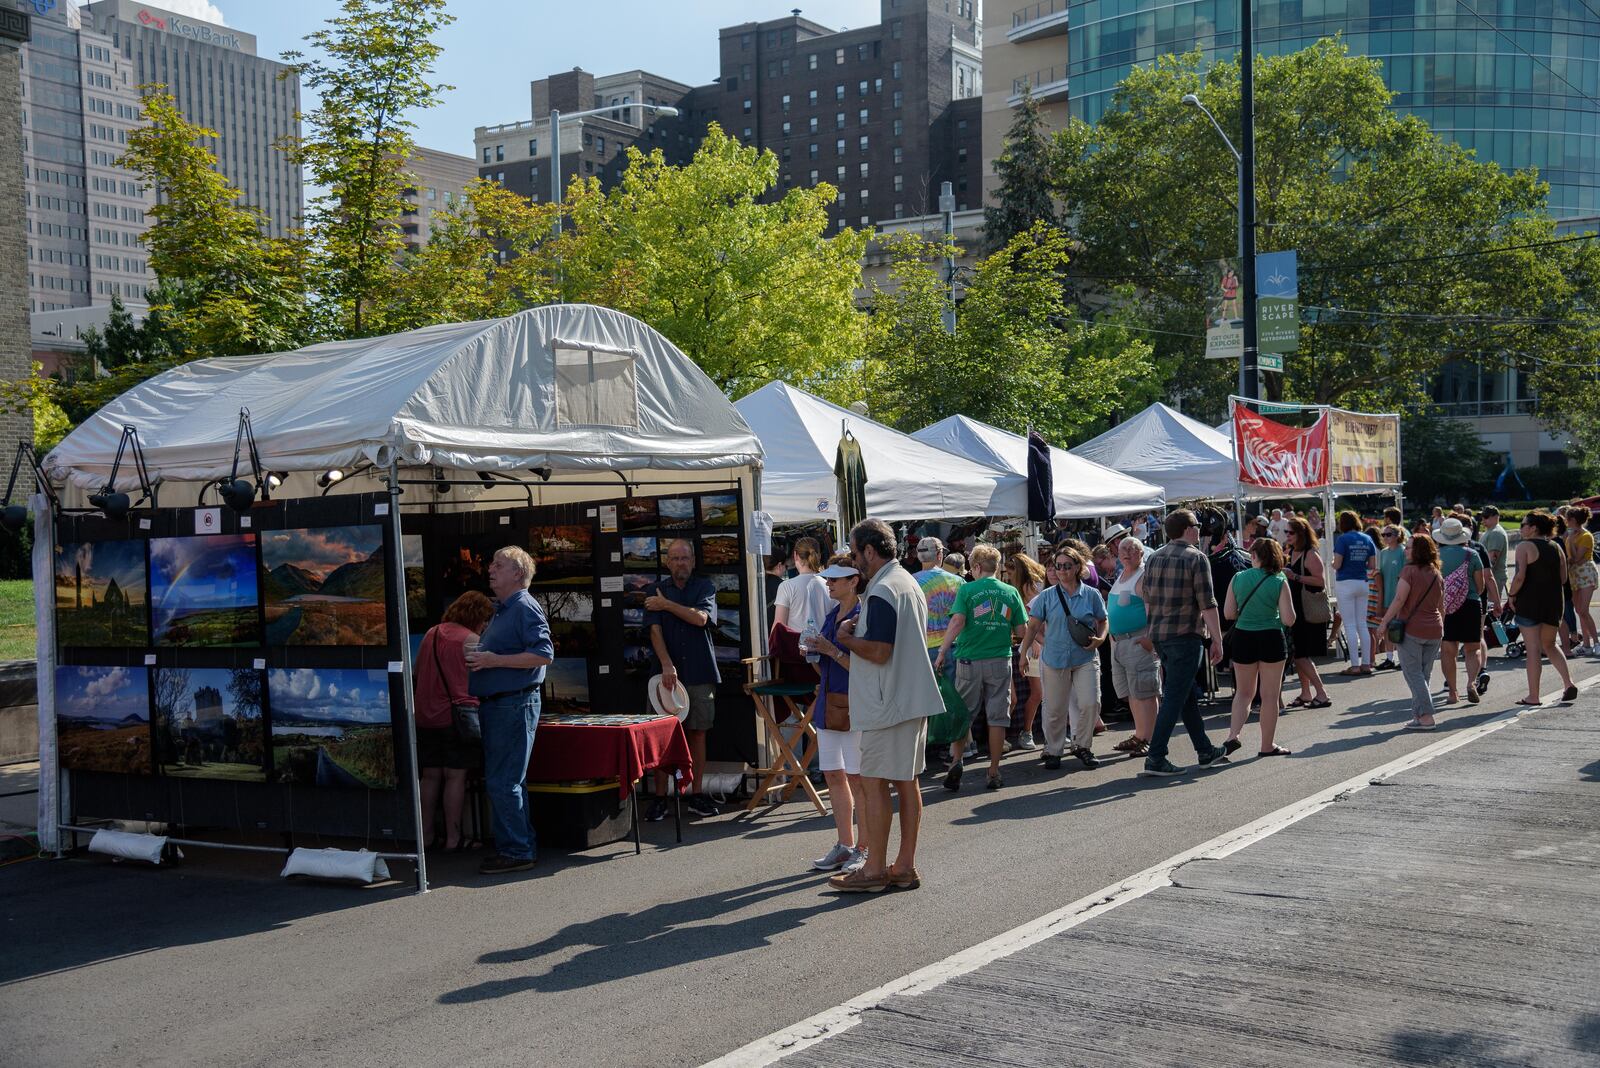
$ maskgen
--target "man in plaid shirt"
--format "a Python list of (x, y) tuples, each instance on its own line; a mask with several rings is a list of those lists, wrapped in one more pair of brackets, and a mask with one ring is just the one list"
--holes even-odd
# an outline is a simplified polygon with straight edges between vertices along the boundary
[[(1142, 776), (1168, 777), (1182, 774), (1186, 770), (1174, 765), (1167, 756), (1171, 734), (1181, 716), (1202, 767), (1216, 766), (1228, 762), (1222, 747), (1213, 745), (1205, 732), (1195, 688), (1202, 657), (1208, 654), (1212, 665), (1222, 661), (1221, 630), (1209, 561), (1198, 548), (1200, 528), (1194, 512), (1182, 508), (1167, 515), (1165, 523), (1168, 544), (1147, 557), (1136, 594), (1144, 600), (1149, 618), (1150, 635), (1163, 670), (1164, 686)], [(1212, 639), (1207, 650), (1206, 634)]]

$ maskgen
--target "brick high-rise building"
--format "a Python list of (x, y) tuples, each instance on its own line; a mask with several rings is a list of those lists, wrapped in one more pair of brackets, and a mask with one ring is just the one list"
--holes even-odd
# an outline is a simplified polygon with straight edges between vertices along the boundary
[(941, 182), (952, 182), (959, 212), (981, 206), (982, 45), (981, 4), (976, 0), (880, 0), (880, 23), (838, 32), (804, 18), (798, 8), (783, 18), (723, 28), (720, 32), (720, 77), (717, 85), (695, 93), (727, 133), (776, 153), (780, 161), (779, 189), (829, 182), (840, 191), (831, 215), (834, 229), (936, 212)]
[[(25, 186), (23, 157), (22, 86), (19, 48), (31, 32), (27, 14), (11, 10), (8, 3), (0, 13), (0, 379), (20, 381), (30, 372), (30, 352), (23, 328), (29, 322), (28, 293), (28, 237), (23, 222), (25, 215)], [(32, 440), (32, 417), (28, 412), (0, 411), (0, 456), (14, 452), (18, 440)], [(28, 493), (34, 483), (28, 477), (19, 485), (19, 492)]]
[(401, 228), (406, 249), (414, 253), (427, 244), (432, 234), (433, 220), (436, 213), (454, 205), (463, 197), (467, 184), (478, 176), (476, 159), (429, 148), (417, 147), (404, 164), (410, 184), (401, 192), (405, 205)]

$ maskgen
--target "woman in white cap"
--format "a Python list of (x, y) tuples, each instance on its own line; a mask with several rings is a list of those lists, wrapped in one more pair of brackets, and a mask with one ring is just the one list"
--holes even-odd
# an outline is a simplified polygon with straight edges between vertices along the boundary
[(828, 853), (812, 862), (812, 870), (833, 871), (858, 867), (865, 861), (865, 850), (859, 847), (854, 817), (861, 803), (860, 748), (861, 731), (850, 728), (848, 699), (850, 654), (835, 644), (840, 623), (859, 615), (859, 596), (865, 582), (848, 553), (834, 555), (819, 575), (835, 604), (822, 622), (819, 634), (808, 643), (807, 652), (820, 655), (818, 670), (820, 679), (813, 718), (818, 733), (818, 762), (827, 783), (838, 839)]
[(1450, 705), (1459, 701), (1456, 667), (1458, 653), (1465, 648), (1467, 670), (1464, 688), (1468, 702), (1478, 704), (1480, 696), (1472, 675), (1483, 634), (1482, 596), (1486, 571), (1477, 553), (1469, 547), (1470, 532), (1458, 517), (1452, 516), (1442, 520), (1437, 536), (1444, 610), (1443, 635), (1440, 657)]

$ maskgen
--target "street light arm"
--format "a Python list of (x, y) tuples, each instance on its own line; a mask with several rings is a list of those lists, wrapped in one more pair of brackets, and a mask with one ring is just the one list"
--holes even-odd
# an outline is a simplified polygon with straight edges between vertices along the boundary
[(634, 103), (620, 104), (574, 112), (562, 112), (553, 110), (552, 115), (558, 117), (558, 121), (574, 120), (591, 116), (607, 114), (627, 108), (637, 107), (643, 110), (649, 110), (657, 112), (660, 116), (671, 117), (681, 114), (676, 107), (661, 105)]
[(1194, 94), (1186, 94), (1182, 99), (1182, 103), (1190, 105), (1198, 109), (1210, 122), (1238, 164), (1242, 163), (1242, 158), (1240, 153), (1229, 138), (1214, 116)]

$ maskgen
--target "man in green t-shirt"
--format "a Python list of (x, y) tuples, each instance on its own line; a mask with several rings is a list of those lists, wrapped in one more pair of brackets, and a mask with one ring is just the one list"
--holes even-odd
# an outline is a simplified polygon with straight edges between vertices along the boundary
[(1491, 505), (1484, 508), (1480, 514), (1481, 529), (1480, 540), (1489, 556), (1490, 562), (1490, 569), (1498, 589), (1502, 594), (1508, 585), (1507, 570), (1507, 562), (1509, 554), (1509, 541), (1507, 533), (1500, 523), (1500, 515), (1497, 508)]
[[(1027, 609), (1015, 588), (994, 578), (1000, 563), (1000, 552), (992, 546), (981, 545), (972, 550), (969, 565), (975, 578), (957, 590), (951, 618), (935, 661), (935, 671), (942, 671), (955, 645), (956, 667), (956, 688), (973, 717), (982, 709), (987, 717), (990, 761), (987, 788), (996, 789), (1003, 785), (998, 769), (1012, 712), (1011, 655), (1013, 641), (1020, 638), (1027, 623)], [(947, 789), (958, 790), (962, 773), (961, 761), (955, 761), (943, 783)]]

